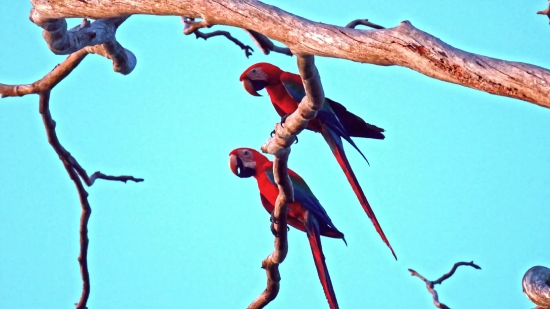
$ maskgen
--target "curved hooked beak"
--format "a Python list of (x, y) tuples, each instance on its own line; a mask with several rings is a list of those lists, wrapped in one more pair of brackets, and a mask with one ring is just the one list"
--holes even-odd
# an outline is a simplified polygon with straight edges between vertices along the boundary
[(256, 91), (263, 89), (265, 86), (266, 82), (262, 81), (252, 81), (248, 78), (242, 78), (242, 83), (246, 91), (250, 94), (254, 96), (262, 96)]
[(237, 176), (241, 178), (247, 178), (255, 175), (255, 170), (252, 168), (244, 166), (244, 165), (241, 159), (237, 156), (233, 154), (229, 156), (231, 157), (229, 162), (231, 171)]

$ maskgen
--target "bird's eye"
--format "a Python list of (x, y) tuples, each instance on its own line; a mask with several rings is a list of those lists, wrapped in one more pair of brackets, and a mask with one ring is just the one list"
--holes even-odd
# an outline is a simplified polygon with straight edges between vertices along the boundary
[(250, 151), (246, 150), (245, 149), (243, 153), (245, 156), (249, 156), (250, 155)]

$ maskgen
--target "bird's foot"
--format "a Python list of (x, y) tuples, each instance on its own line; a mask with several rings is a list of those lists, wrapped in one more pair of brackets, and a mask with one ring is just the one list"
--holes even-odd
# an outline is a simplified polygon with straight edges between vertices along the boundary
[[(273, 213), (271, 213), (270, 220), (271, 223), (270, 228), (272, 233), (275, 237), (279, 237), (279, 234), (275, 228), (275, 224), (279, 224), (278, 219), (276, 219), (273, 215)], [(291, 230), (290, 229), (287, 224), (287, 231)]]

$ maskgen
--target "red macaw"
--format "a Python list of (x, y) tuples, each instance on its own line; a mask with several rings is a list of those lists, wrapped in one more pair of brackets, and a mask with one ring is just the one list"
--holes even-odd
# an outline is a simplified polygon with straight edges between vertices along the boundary
[[(335, 238), (339, 238), (345, 241), (344, 236), (334, 225), (326, 212), (303, 179), (293, 171), (288, 168), (288, 173), (292, 181), (294, 196), (294, 201), (288, 205), (287, 221), (289, 225), (299, 230), (306, 232), (308, 237), (319, 278), (331, 309), (337, 309), (338, 305), (326, 264), (321, 245), (320, 235)], [(276, 201), (279, 191), (274, 179), (273, 170), (273, 163), (266, 157), (254, 149), (248, 148), (237, 148), (230, 152), (230, 167), (233, 173), (241, 178), (254, 177), (257, 181), (260, 192), (260, 196), (262, 204), (269, 213), (273, 212)], [(318, 225), (312, 223), (312, 216), (317, 220)]]
[[(382, 239), (390, 249), (393, 255), (397, 259), (394, 251), (384, 233), (353, 171), (344, 151), (342, 137), (348, 142), (367, 160), (351, 138), (351, 136), (379, 139), (384, 139), (384, 129), (367, 123), (362, 119), (349, 111), (341, 104), (325, 97), (325, 102), (315, 118), (308, 123), (307, 129), (317, 132), (322, 134), (345, 174), (364, 210)], [(280, 116), (284, 118), (295, 111), (298, 105), (306, 94), (301, 79), (299, 75), (283, 71), (279, 68), (269, 63), (257, 63), (250, 67), (241, 74), (240, 79), (246, 91), (255, 96), (260, 96), (257, 91), (266, 89), (273, 105)]]

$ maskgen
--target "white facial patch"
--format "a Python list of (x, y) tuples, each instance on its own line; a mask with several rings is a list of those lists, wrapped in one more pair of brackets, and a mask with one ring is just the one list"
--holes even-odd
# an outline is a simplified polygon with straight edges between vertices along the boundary
[(243, 166), (246, 167), (250, 168), (255, 169), (256, 165), (255, 160), (254, 162), (253, 154), (251, 151), (244, 149), (243, 149), (239, 151), (239, 156), (242, 162), (243, 162)]
[(247, 75), (249, 79), (254, 80), (267, 80), (267, 74), (260, 68), (255, 68), (251, 70), (250, 71)]

